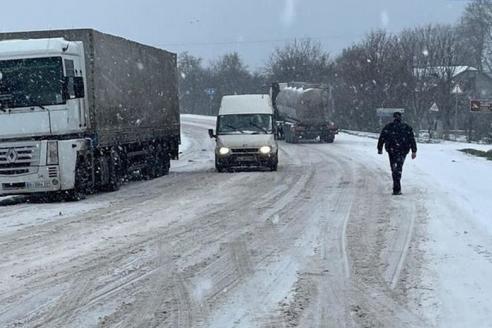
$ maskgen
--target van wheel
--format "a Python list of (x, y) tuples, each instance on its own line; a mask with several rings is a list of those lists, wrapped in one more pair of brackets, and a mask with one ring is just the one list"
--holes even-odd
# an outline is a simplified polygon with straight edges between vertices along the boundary
[(225, 170), (223, 166), (216, 161), (215, 166), (217, 172), (219, 173), (223, 173)]
[(274, 172), (278, 170), (278, 159), (274, 161), (275, 162), (270, 163), (269, 167), (270, 171)]

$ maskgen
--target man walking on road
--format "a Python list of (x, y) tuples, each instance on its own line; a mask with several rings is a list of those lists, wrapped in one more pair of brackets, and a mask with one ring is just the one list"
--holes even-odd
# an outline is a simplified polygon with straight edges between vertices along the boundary
[(413, 130), (409, 125), (402, 122), (402, 114), (398, 112), (393, 113), (394, 121), (384, 127), (380, 135), (378, 145), (378, 153), (383, 155), (383, 145), (388, 153), (392, 172), (393, 182), (393, 195), (401, 195), (401, 179), (404, 162), (411, 149), (412, 153), (412, 159), (415, 159), (417, 155), (417, 147), (414, 135)]

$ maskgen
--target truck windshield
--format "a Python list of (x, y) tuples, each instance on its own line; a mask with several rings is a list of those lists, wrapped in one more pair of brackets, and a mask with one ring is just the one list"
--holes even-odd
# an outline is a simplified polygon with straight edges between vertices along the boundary
[(48, 58), (40, 58), (9, 60), (0, 61), (0, 97), (2, 108), (16, 108), (34, 106), (56, 105), (64, 103), (63, 96), (63, 69), (61, 57), (50, 57)]
[(273, 133), (273, 124), (272, 115), (266, 114), (242, 114), (238, 115), (223, 115), (218, 117), (218, 135), (235, 134), (269, 134)]

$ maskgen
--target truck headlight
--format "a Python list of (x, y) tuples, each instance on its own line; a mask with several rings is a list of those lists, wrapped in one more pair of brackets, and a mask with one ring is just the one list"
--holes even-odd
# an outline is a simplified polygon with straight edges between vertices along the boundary
[(227, 155), (231, 152), (230, 148), (225, 147), (221, 147), (219, 150), (219, 154), (222, 155)]
[(58, 143), (57, 141), (48, 141), (47, 146), (47, 165), (57, 165), (59, 162)]
[(265, 146), (261, 147), (259, 151), (261, 152), (259, 153), (266, 154), (270, 154), (272, 150), (273, 149), (269, 146)]

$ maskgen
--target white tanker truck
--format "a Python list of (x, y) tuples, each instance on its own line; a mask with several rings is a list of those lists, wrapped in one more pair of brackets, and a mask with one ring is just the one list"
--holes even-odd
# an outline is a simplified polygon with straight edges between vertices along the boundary
[(294, 83), (273, 83), (271, 90), (271, 94), (277, 122), (277, 133), (279, 139), (285, 139), (289, 143), (297, 143), (306, 140), (319, 140), (320, 142), (333, 143), (338, 132), (338, 128), (331, 119), (333, 115), (333, 102), (330, 88), (326, 85), (318, 84), (292, 82)]

